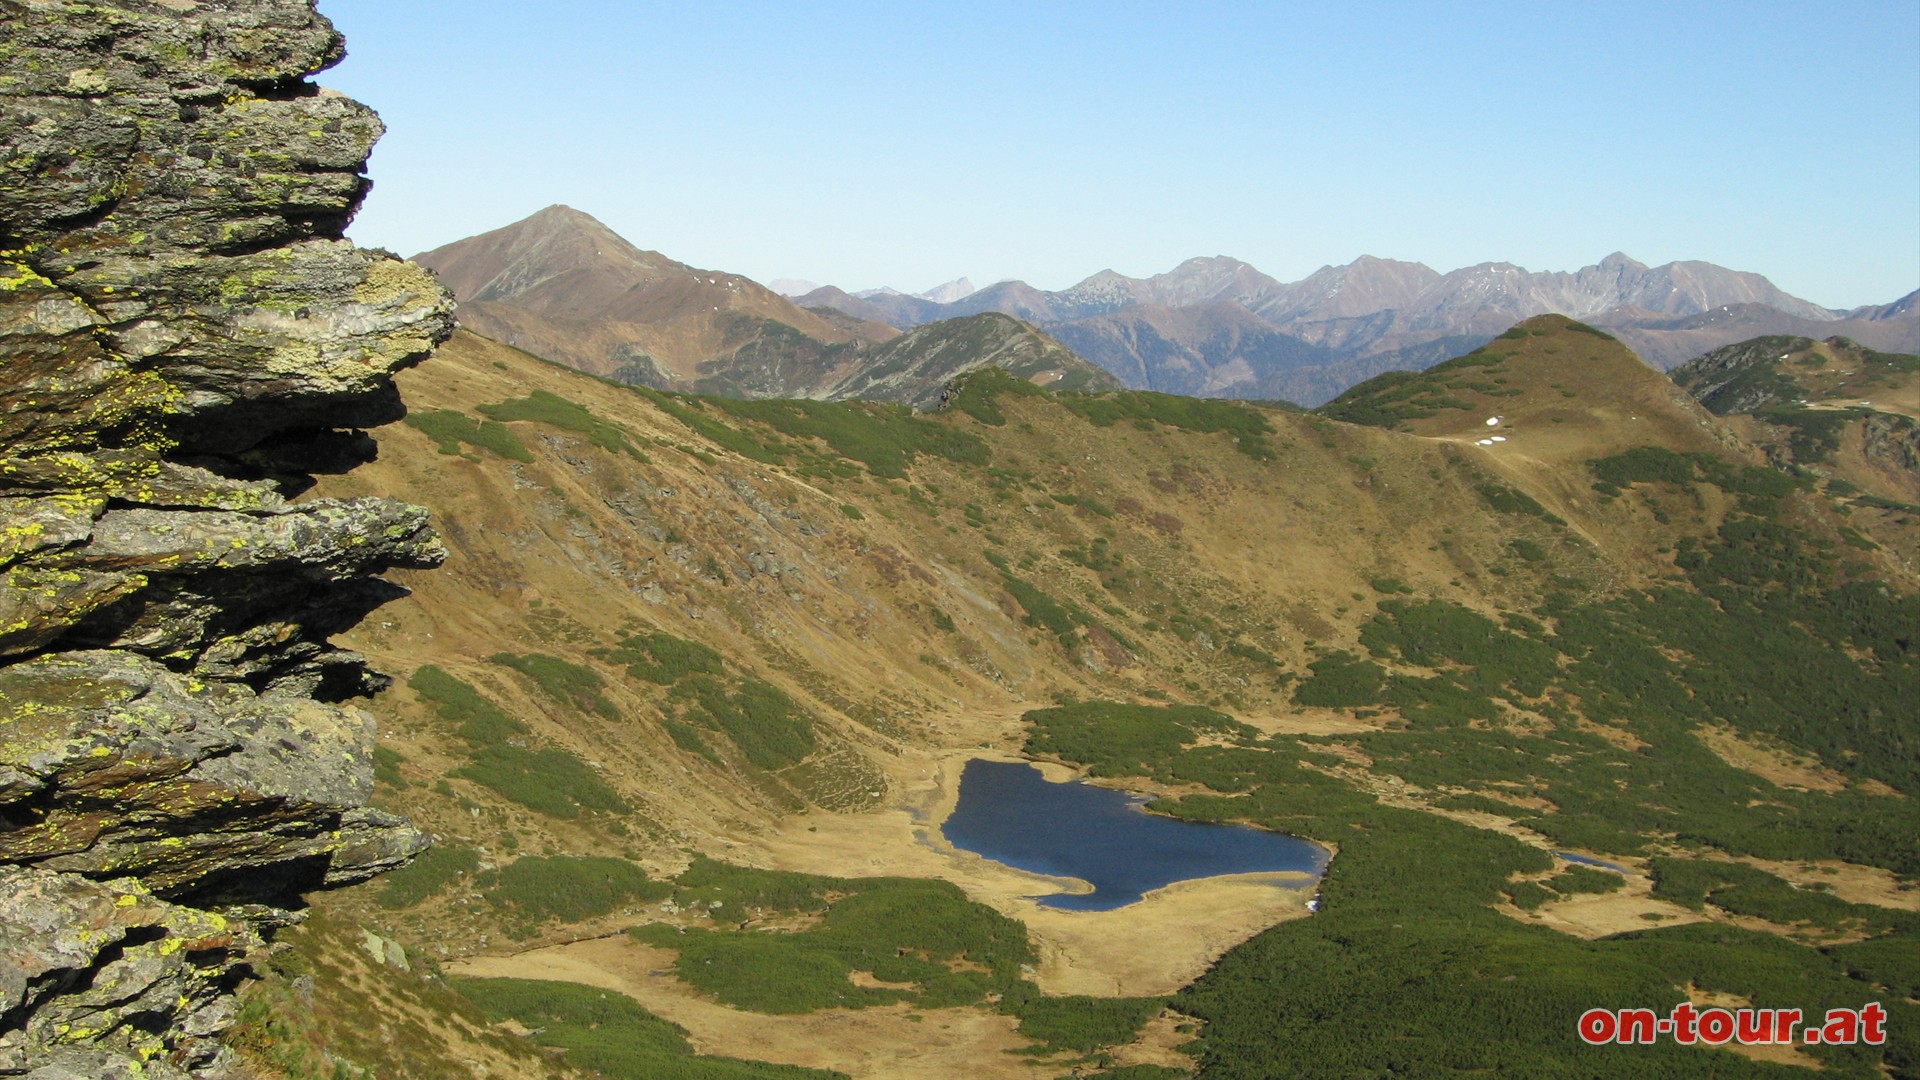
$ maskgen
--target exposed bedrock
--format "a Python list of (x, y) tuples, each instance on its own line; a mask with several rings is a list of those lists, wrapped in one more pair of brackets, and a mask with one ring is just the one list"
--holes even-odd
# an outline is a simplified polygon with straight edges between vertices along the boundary
[(370, 109), (307, 81), (344, 54), (340, 37), (306, 0), (0, 0), (0, 1075), (148, 1078), (219, 1075), (237, 987), (273, 929), (297, 917), (305, 892), (362, 880), (407, 861), (424, 843), (406, 822), (371, 808), (373, 721), (348, 701), (385, 681), (328, 638), (404, 591), (378, 576), (390, 568), (435, 566), (445, 555), (421, 508), (385, 499), (297, 501), (317, 473), (350, 468), (372, 452), (360, 430), (403, 415), (391, 373), (424, 358), (452, 331), (452, 301), (423, 269), (340, 239), (369, 186), (362, 170), (382, 125)]

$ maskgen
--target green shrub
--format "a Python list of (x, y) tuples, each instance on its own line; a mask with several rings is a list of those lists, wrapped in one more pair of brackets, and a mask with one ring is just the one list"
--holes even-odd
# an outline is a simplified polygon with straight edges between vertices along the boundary
[(1557, 526), (1566, 524), (1563, 520), (1549, 511), (1530, 496), (1515, 488), (1492, 482), (1476, 484), (1476, 491), (1487, 505), (1498, 512), (1531, 516)]
[[(965, 897), (956, 886), (944, 881), (906, 878), (818, 879), (780, 875), (761, 885), (751, 880), (767, 872), (736, 868), (726, 872), (698, 863), (691, 870), (703, 884), (689, 886), (696, 900), (709, 892), (726, 898), (717, 914), (725, 914), (734, 901), (779, 907), (782, 898), (816, 911), (820, 896), (830, 899), (816, 924), (800, 931), (689, 929), (683, 932), (659, 923), (631, 930), (640, 940), (678, 950), (675, 972), (690, 984), (728, 1004), (761, 1012), (791, 1015), (831, 1007), (857, 1008), (903, 1000), (928, 1009), (980, 1003), (989, 993), (1018, 991), (1021, 967), (1035, 960), (1023, 925)], [(857, 987), (849, 977), (858, 970), (885, 982), (910, 984), (911, 988)]]
[(796, 914), (817, 914), (823, 912), (832, 898), (848, 890), (848, 881), (817, 875), (738, 866), (696, 855), (687, 869), (676, 878), (675, 900), (683, 906), (720, 904), (711, 910), (715, 919), (742, 923), (769, 913)]
[(536, 653), (522, 655), (502, 652), (490, 657), (491, 662), (513, 669), (533, 680), (545, 695), (558, 703), (594, 713), (611, 720), (619, 719), (618, 710), (603, 696), (604, 679), (590, 668), (549, 655)]
[(1362, 630), (1361, 641), (1376, 657), (1393, 658), (1421, 667), (1456, 669), (1459, 684), (1481, 695), (1515, 693), (1529, 698), (1541, 696), (1559, 671), (1555, 650), (1547, 644), (1512, 633), (1485, 616), (1457, 604), (1440, 600), (1419, 601), (1385, 600)]
[(1752, 916), (1783, 925), (1806, 924), (1835, 931), (1899, 932), (1909, 934), (1920, 932), (1920, 915), (1849, 903), (1828, 893), (1798, 888), (1777, 876), (1744, 863), (1661, 857), (1650, 863), (1655, 877), (1654, 895), (1700, 910), (1707, 902), (1733, 914)]
[(624, 813), (631, 809), (589, 766), (569, 752), (555, 748), (532, 750), (508, 744), (484, 746), (473, 752), (471, 762), (452, 771), (452, 775), (472, 780), (525, 807), (559, 818), (573, 819), (584, 809)]
[(1276, 457), (1270, 439), (1274, 429), (1261, 411), (1244, 403), (1212, 398), (1197, 398), (1143, 391), (1126, 391), (1094, 395), (1068, 394), (1058, 398), (1065, 406), (1097, 426), (1107, 427), (1122, 419), (1146, 421), (1197, 433), (1225, 433), (1231, 435), (1235, 449), (1257, 460), (1270, 460)]
[(720, 759), (693, 726), (673, 717), (665, 717), (662, 721), (663, 726), (674, 743), (683, 750), (693, 753), (711, 762), (718, 764)]
[(512, 979), (484, 979), (459, 977), (452, 980), (454, 988), (497, 1020), (511, 1020), (532, 1031), (539, 1044), (565, 1050), (567, 1061), (609, 1078), (669, 1077), (682, 1080), (847, 1080), (842, 1073), (695, 1054), (683, 1028), (652, 1014), (624, 995), (574, 983)]
[(818, 439), (843, 458), (860, 462), (874, 475), (886, 478), (902, 478), (915, 457), (923, 453), (966, 464), (984, 465), (990, 456), (987, 444), (971, 433), (914, 414), (907, 407), (873, 402), (830, 403), (806, 400), (760, 399), (756, 400), (715, 399), (714, 406), (735, 416), (760, 421), (792, 437)]
[(1050, 1051), (1068, 1050), (1089, 1053), (1102, 1048), (1132, 1042), (1146, 1022), (1165, 1009), (1166, 1001), (1160, 998), (1113, 998), (1076, 995), (1053, 997), (1034, 994), (1022, 999), (1011, 1008), (1020, 1019), (1018, 1033), (1042, 1044)]
[(1228, 654), (1269, 668), (1278, 669), (1284, 667), (1279, 660), (1271, 654), (1256, 646), (1245, 642), (1229, 643), (1225, 650)]
[(406, 423), (422, 432), (435, 442), (440, 453), (451, 456), (460, 454), (459, 446), (463, 443), (484, 449), (501, 458), (526, 463), (534, 459), (523, 443), (504, 425), (490, 420), (477, 422), (457, 410), (442, 409), (424, 413), (410, 413), (404, 418)]
[(1644, 446), (1631, 449), (1590, 463), (1591, 470), (1598, 480), (1619, 487), (1642, 482), (1665, 482), (1686, 488), (1695, 482), (1696, 474), (1693, 462), (1688, 456), (1662, 447)]
[(1294, 701), (1302, 705), (1333, 708), (1355, 708), (1378, 703), (1385, 684), (1385, 670), (1375, 662), (1357, 657), (1345, 651), (1337, 651), (1308, 665), (1312, 675), (1295, 688)]
[(1429, 418), (1442, 409), (1471, 410), (1475, 405), (1449, 393), (1449, 383), (1464, 375), (1479, 373), (1492, 374), (1505, 370), (1499, 366), (1504, 357), (1488, 353), (1483, 346), (1466, 355), (1437, 364), (1423, 372), (1389, 371), (1352, 387), (1315, 411), (1318, 415), (1351, 423), (1390, 428), (1402, 428), (1408, 421)]
[(1508, 542), (1509, 549), (1526, 562), (1536, 563), (1547, 562), (1549, 554), (1546, 548), (1540, 544), (1525, 538), (1514, 538)]
[(483, 893), (488, 902), (537, 920), (552, 918), (565, 922), (577, 922), (606, 914), (628, 903), (657, 901), (671, 894), (671, 885), (650, 879), (642, 869), (623, 859), (594, 856), (521, 857), (501, 868), (497, 885)]
[(1920, 998), (1920, 934), (1909, 933), (1890, 934), (1866, 940), (1827, 947), (1826, 953), (1846, 967), (1850, 976), (1884, 989), (1890, 996), (1907, 999)]
[(612, 663), (624, 665), (629, 675), (637, 679), (665, 686), (671, 685), (690, 673), (719, 674), (724, 669), (721, 654), (707, 646), (663, 632), (625, 636), (617, 649), (607, 651), (602, 657)]
[(1626, 883), (1623, 875), (1603, 869), (1584, 866), (1572, 865), (1548, 880), (1545, 885), (1561, 893), (1570, 895), (1582, 893), (1606, 893), (1619, 890)]
[(1796, 406), (1779, 406), (1755, 411), (1753, 415), (1768, 423), (1789, 429), (1788, 443), (1795, 461), (1802, 463), (1827, 463), (1839, 446), (1841, 434), (1852, 417), (1849, 413), (1823, 410), (1812, 410)]
[(406, 759), (387, 745), (377, 744), (372, 749), (375, 783), (393, 787), (403, 787), (407, 784), (398, 768)]
[(1090, 619), (1085, 614), (1060, 603), (1041, 590), (1020, 578), (1002, 570), (1003, 585), (1026, 613), (1025, 624), (1053, 633), (1064, 648), (1071, 649), (1077, 642), (1077, 625)]
[(1504, 890), (1510, 901), (1518, 908), (1525, 911), (1534, 911), (1556, 897), (1553, 891), (1535, 882), (1529, 881), (1521, 881), (1504, 886)]
[(752, 764), (764, 769), (778, 769), (797, 763), (811, 753), (817, 743), (811, 716), (780, 689), (753, 678), (739, 678), (737, 689), (730, 691), (722, 681), (705, 674), (691, 674), (675, 685), (670, 698), (682, 704), (681, 720), (726, 734)]
[(713, 444), (752, 460), (770, 464), (784, 463), (788, 457), (782, 450), (763, 441), (746, 432), (706, 415), (709, 404), (703, 399), (670, 394), (640, 386), (632, 386), (632, 390), (646, 398), (662, 411)]
[(1045, 390), (996, 366), (977, 369), (963, 376), (952, 385), (944, 407), (956, 409), (989, 426), (1003, 426), (1007, 419), (996, 399), (1002, 396), (1045, 396)]
[(1169, 761), (1184, 748), (1205, 738), (1223, 736), (1243, 740), (1256, 734), (1255, 730), (1218, 711), (1191, 705), (1148, 706), (1106, 701), (1094, 701), (1030, 711), (1022, 718), (1030, 724), (1026, 752), (1083, 762), (1097, 775), (1161, 775), (1159, 763)]
[(481, 413), (496, 421), (531, 421), (583, 434), (594, 445), (608, 451), (623, 453), (638, 461), (647, 461), (645, 455), (633, 445), (627, 432), (618, 426), (599, 419), (583, 406), (545, 390), (536, 389), (526, 397), (478, 407)]
[(522, 722), (507, 715), (469, 684), (449, 674), (436, 665), (428, 664), (420, 667), (409, 679), (408, 686), (423, 698), (434, 703), (439, 717), (456, 724), (456, 734), (474, 745), (493, 745), (503, 743), (512, 736), (525, 735), (528, 730)]
[(396, 909), (411, 907), (463, 877), (472, 875), (478, 871), (479, 857), (476, 849), (453, 846), (437, 845), (418, 855), (408, 866), (381, 876), (383, 888), (376, 897), (376, 903), (383, 908)]

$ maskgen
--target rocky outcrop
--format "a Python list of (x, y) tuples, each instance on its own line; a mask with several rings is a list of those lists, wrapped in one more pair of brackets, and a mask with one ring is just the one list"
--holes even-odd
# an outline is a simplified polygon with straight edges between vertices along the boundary
[(0, 1077), (176, 1077), (220, 1072), (234, 989), (272, 930), (296, 918), (304, 892), (359, 881), (406, 861), (424, 842), (404, 821), (370, 808), (372, 721), (346, 701), (384, 682), (328, 638), (403, 591), (377, 577), (388, 568), (436, 565), (445, 555), (421, 508), (381, 499), (295, 501), (318, 473), (349, 468), (372, 453), (362, 429), (403, 415), (391, 373), (424, 357), (451, 332), (451, 300), (424, 270), (340, 238), (368, 187), (362, 168), (382, 125), (369, 109), (306, 81), (344, 55), (340, 37), (306, 0), (0, 0)]
[(1814, 350), (1817, 343), (1808, 337), (1770, 336), (1735, 343), (1700, 355), (1671, 371), (1669, 377), (1716, 415), (1750, 413), (1770, 405), (1790, 402), (1804, 395), (1802, 388), (1790, 377), (1779, 371), (1778, 364), (1790, 355)]
[(1862, 417), (1862, 449), (1867, 461), (1920, 481), (1920, 424), (1908, 417), (1871, 411)]
[(816, 389), (817, 397), (832, 401), (858, 399), (892, 401), (923, 409), (937, 407), (948, 384), (970, 372), (993, 365), (1016, 376), (1054, 389), (1086, 392), (1121, 389), (1120, 381), (1034, 328), (1011, 317), (995, 312), (928, 324), (873, 349), (857, 369)]

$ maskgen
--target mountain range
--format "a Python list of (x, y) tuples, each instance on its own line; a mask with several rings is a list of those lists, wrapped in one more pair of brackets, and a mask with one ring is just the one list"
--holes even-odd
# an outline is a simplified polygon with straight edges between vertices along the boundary
[[(1523, 318), (1554, 312), (1612, 331), (1650, 364), (1664, 370), (1720, 346), (1762, 335), (1843, 336), (1883, 351), (1920, 351), (1920, 317), (1913, 294), (1884, 305), (1836, 311), (1787, 294), (1762, 276), (1697, 261), (1650, 267), (1618, 252), (1575, 272), (1537, 272), (1496, 261), (1442, 273), (1422, 264), (1367, 256), (1285, 283), (1226, 255), (1189, 259), (1168, 272), (1138, 279), (1105, 269), (1064, 290), (1049, 291), (1011, 280), (976, 289), (964, 277), (914, 295), (888, 288), (851, 292), (823, 285), (792, 299), (737, 274), (699, 269), (635, 246), (580, 210), (554, 205), (514, 224), (418, 255), (460, 299), (463, 323), (477, 332), (591, 373), (649, 386), (746, 396), (833, 398), (855, 384), (882, 394), (891, 383), (862, 374), (881, 358), (873, 351), (908, 329), (988, 313), (1013, 316), (1134, 389), (1317, 404), (1382, 371), (1422, 368), (1481, 345)], [(789, 292), (811, 284), (783, 278), (775, 284)]]
[(1712, 348), (1760, 335), (1846, 336), (1883, 350), (1920, 349), (1920, 323), (1911, 294), (1893, 303), (1839, 311), (1791, 296), (1761, 276), (1701, 262), (1675, 262), (1652, 268), (1618, 252), (1576, 272), (1537, 272), (1496, 261), (1442, 273), (1424, 265), (1367, 256), (1287, 284), (1226, 255), (1191, 259), (1165, 273), (1139, 279), (1104, 270), (1063, 291), (1042, 291), (1019, 281), (1000, 282), (947, 305), (898, 294), (853, 295), (826, 287), (798, 298), (801, 306), (836, 310), (900, 327), (977, 311), (1000, 310), (1038, 325), (1135, 388), (1317, 404), (1381, 370), (1417, 369), (1480, 345), (1522, 318), (1554, 312), (1614, 331), (1649, 363), (1664, 370)]

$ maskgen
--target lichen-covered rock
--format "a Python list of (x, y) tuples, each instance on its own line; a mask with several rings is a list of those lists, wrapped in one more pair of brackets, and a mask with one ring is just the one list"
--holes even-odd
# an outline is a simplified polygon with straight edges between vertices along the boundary
[[(9, 1028), (0, 1035), (0, 1072), (78, 1076), (166, 1076), (219, 1064), (227, 1054), (214, 1036), (231, 1024), (233, 1008), (227, 981), (233, 965), (263, 945), (260, 936), (240, 920), (160, 900), (133, 878), (101, 881), (29, 867), (0, 866), (0, 1014), (8, 1018)], [(154, 1031), (155, 1016), (171, 1017), (169, 1030)]]
[(182, 676), (147, 658), (119, 651), (48, 654), (0, 670), (0, 729), (12, 780), (0, 789), (0, 860), (103, 877), (134, 876), (162, 897), (271, 902), (314, 888), (351, 883), (399, 865), (418, 849), (417, 836), (392, 817), (364, 807), (371, 790), (373, 720), (361, 711), (292, 696), (259, 697), (241, 685)]
[(296, 501), (317, 472), (352, 467), (371, 445), (358, 429), (403, 415), (391, 374), (425, 357), (451, 331), (451, 298), (420, 268), (340, 239), (368, 186), (362, 168), (382, 125), (370, 110), (306, 80), (344, 55), (340, 38), (307, 0), (0, 0), (0, 1076), (173, 1078), (218, 1072), (233, 990), (263, 934), (296, 918), (303, 892), (362, 880), (406, 861), (424, 842), (405, 822), (371, 808), (373, 722), (342, 701), (383, 681), (328, 638), (403, 591), (378, 577), (389, 568), (435, 566), (445, 554), (422, 509), (383, 499)]

